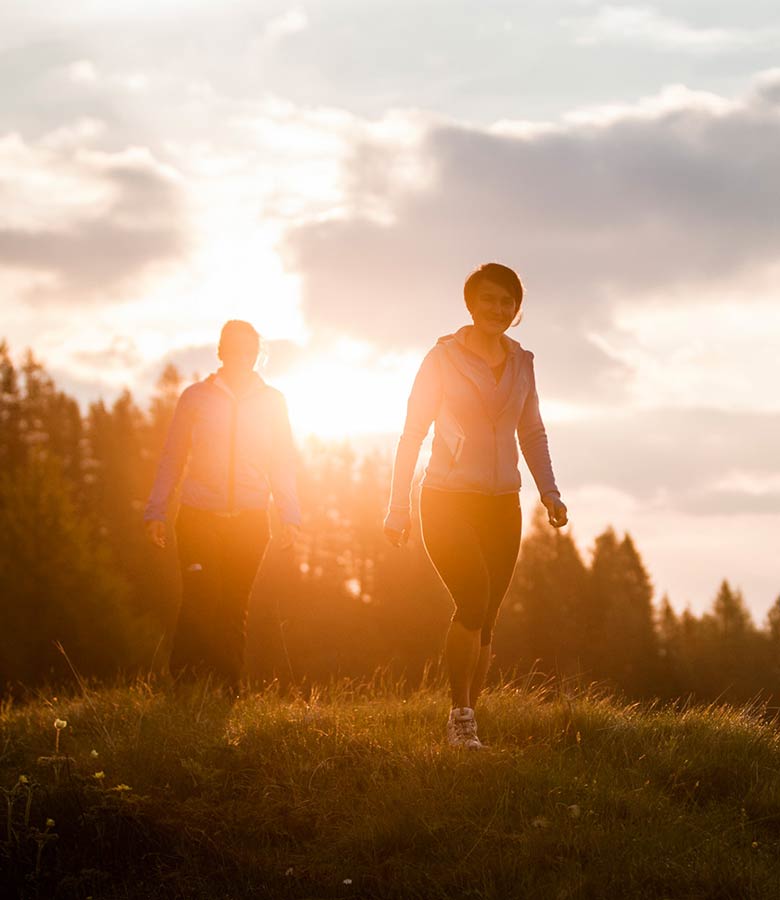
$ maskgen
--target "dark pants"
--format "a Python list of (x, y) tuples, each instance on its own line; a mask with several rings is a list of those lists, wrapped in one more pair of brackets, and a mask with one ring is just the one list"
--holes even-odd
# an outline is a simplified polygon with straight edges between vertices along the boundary
[(238, 687), (243, 667), (246, 620), (250, 591), (270, 537), (267, 510), (243, 511), (234, 516), (228, 517), (182, 505), (176, 523), (178, 553), (182, 579), (182, 599), (169, 664), (173, 676), (193, 676), (212, 674), (233, 689)]
[(494, 625), (502, 601), (511, 581), (520, 546), (522, 515), (517, 494), (491, 496), (475, 493), (441, 491), (424, 487), (421, 492), (420, 507), (422, 531), (425, 548), (437, 572), (451, 595), (456, 607), (453, 619), (468, 629), (481, 631), (481, 646), (491, 644)]

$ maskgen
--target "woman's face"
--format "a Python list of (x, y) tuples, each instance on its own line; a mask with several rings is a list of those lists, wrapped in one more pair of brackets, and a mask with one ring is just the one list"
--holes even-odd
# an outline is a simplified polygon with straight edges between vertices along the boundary
[(516, 302), (515, 297), (499, 284), (483, 279), (478, 286), (471, 307), (471, 315), (476, 328), (488, 335), (499, 335), (505, 332), (511, 325), (516, 315)]

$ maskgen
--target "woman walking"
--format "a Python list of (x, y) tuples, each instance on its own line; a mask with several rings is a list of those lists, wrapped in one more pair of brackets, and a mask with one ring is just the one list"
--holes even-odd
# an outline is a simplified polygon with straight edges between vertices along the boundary
[(385, 536), (397, 547), (407, 541), (411, 525), (410, 489), (422, 442), (434, 422), (432, 453), (421, 485), (420, 510), (423, 541), (431, 561), (454, 601), (455, 610), (446, 639), (445, 652), (453, 706), (446, 726), (449, 744), (470, 749), (481, 749), (474, 710), (490, 664), (494, 623), (515, 567), (521, 536), (521, 512), (519, 501), (518, 443), (535, 481), (552, 526), (557, 528), (567, 524), (567, 511), (555, 482), (535, 384), (532, 353), (504, 334), (518, 317), (523, 299), (522, 282), (511, 268), (490, 262), (473, 271), (464, 284), (464, 298), (473, 323), (439, 339), (422, 362), (409, 397), (406, 422), (396, 452), (389, 509), (385, 521)]
[(176, 678), (212, 674), (233, 695), (238, 691), (243, 668), (246, 620), (250, 591), (270, 539), (268, 508), (272, 496), (282, 522), (281, 548), (293, 546), (301, 520), (296, 491), (293, 444), (285, 401), (281, 393), (267, 385), (254, 370), (260, 348), (260, 337), (250, 323), (232, 319), (222, 328), (218, 350), (221, 368), (215, 373), (187, 388), (179, 398), (144, 516), (150, 540), (164, 549), (169, 507), (182, 477), (181, 503), (176, 521), (177, 546), (182, 582), (182, 598), (168, 667)]

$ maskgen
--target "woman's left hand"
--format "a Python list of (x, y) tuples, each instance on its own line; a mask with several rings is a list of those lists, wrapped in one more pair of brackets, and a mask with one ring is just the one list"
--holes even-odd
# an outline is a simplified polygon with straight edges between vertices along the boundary
[(293, 548), (298, 537), (299, 531), (299, 526), (292, 524), (287, 523), (283, 524), (279, 540), (279, 548), (283, 551), (289, 550)]
[(545, 496), (542, 501), (547, 510), (549, 523), (556, 528), (560, 528), (564, 526), (568, 523), (567, 507), (556, 492)]

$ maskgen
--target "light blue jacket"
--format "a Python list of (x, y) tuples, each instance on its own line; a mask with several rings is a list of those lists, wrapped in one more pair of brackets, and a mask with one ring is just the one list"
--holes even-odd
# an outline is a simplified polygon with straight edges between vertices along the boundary
[(472, 326), (465, 326), (454, 334), (442, 337), (424, 358), (414, 382), (408, 403), (406, 422), (397, 447), (387, 524), (391, 528), (402, 524), (410, 509), (410, 489), (421, 445), (433, 421), (434, 433), (431, 456), (423, 478), (423, 485), (441, 490), (495, 495), (517, 492), (520, 487), (518, 443), (541, 496), (558, 492), (551, 463), (546, 432), (540, 413), (533, 366), (533, 354), (505, 335), (506, 364), (499, 382), (485, 360), (465, 347), (465, 335)]
[(200, 509), (220, 513), (267, 508), (272, 494), (282, 522), (299, 525), (301, 518), (296, 492), (293, 444), (285, 401), (281, 393), (267, 385), (260, 376), (253, 373), (256, 380), (246, 393), (236, 396), (217, 372), (184, 390), (178, 401), (144, 516), (145, 520), (165, 520), (170, 500), (183, 475), (181, 503)]

